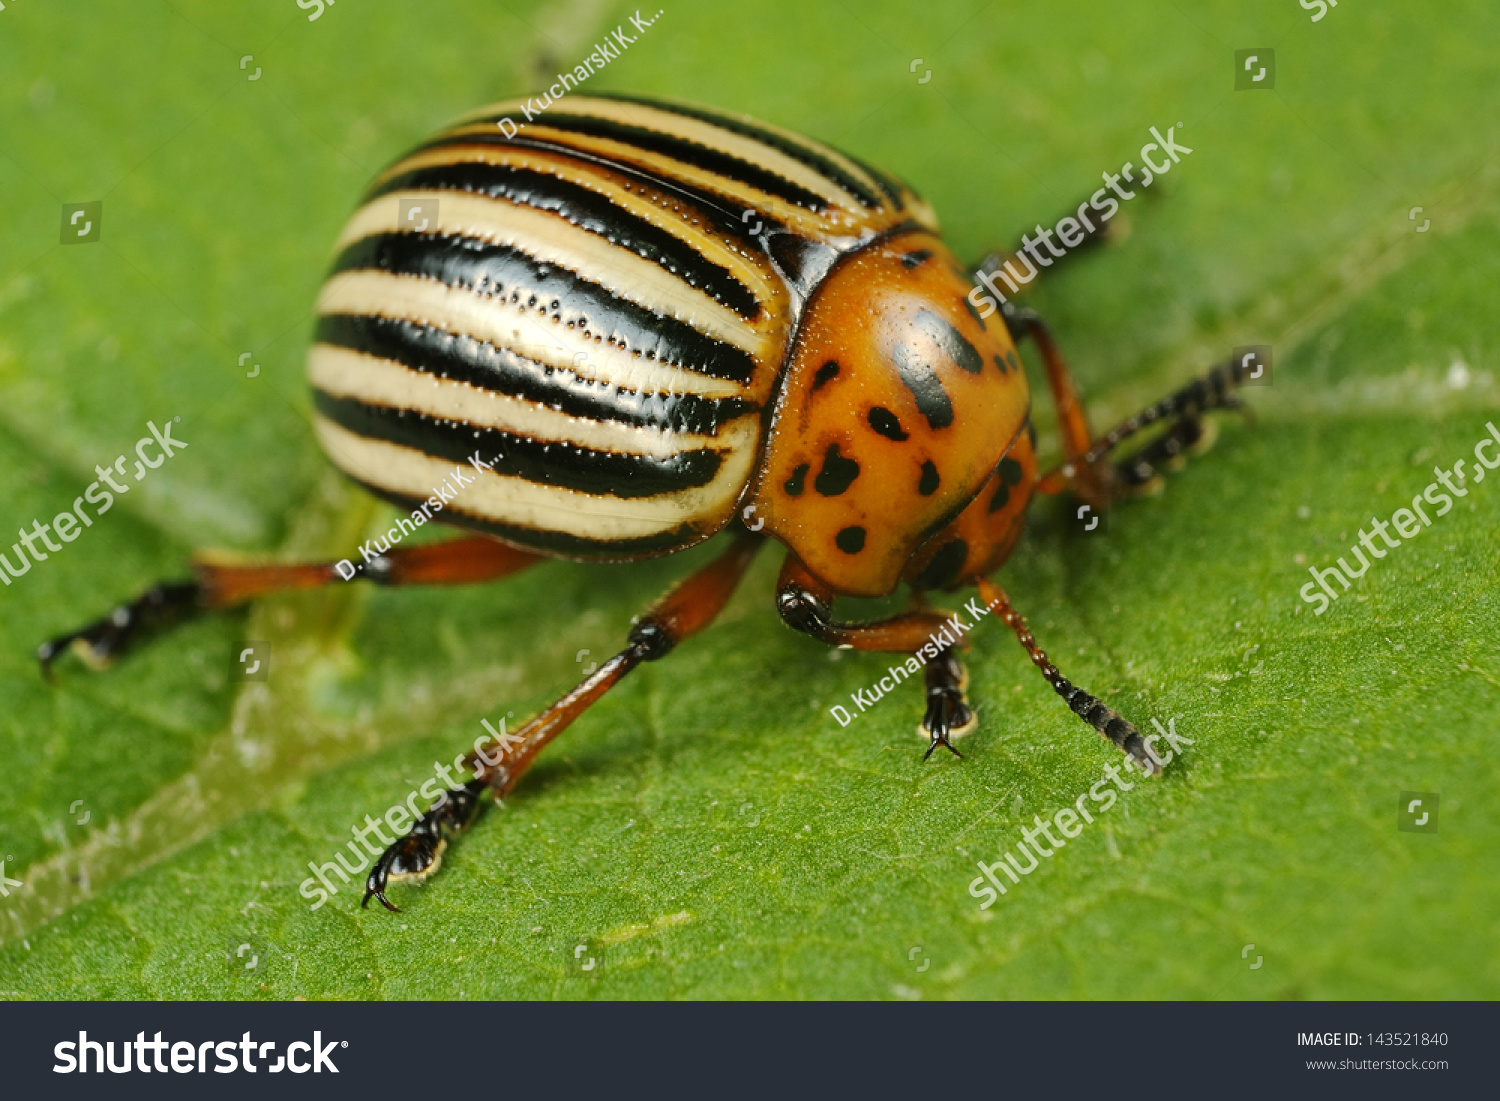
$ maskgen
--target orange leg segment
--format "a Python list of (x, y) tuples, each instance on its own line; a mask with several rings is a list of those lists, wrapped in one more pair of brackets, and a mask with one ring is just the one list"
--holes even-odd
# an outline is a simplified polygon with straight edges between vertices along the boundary
[(931, 738), (924, 761), (940, 744), (961, 757), (949, 739), (969, 733), (978, 723), (964, 696), (968, 676), (953, 649), (967, 646), (967, 640), (960, 639), (951, 644), (934, 644), (932, 640), (943, 633), (950, 617), (920, 608), (868, 624), (847, 624), (832, 620), (833, 590), (815, 577), (795, 554), (789, 551), (778, 581), (777, 610), (786, 624), (833, 646), (848, 649), (916, 654), (921, 650), (927, 707), (920, 729)]
[(476, 778), (443, 794), (409, 832), (386, 850), (369, 873), (362, 907), (373, 897), (389, 910), (400, 912), (384, 893), (390, 880), (425, 876), (437, 868), (448, 835), (464, 828), (478, 811), (480, 797), (487, 787), (501, 798), (514, 788), (540, 752), (612, 687), (642, 662), (661, 659), (678, 644), (707, 627), (722, 611), (764, 540), (748, 533), (740, 535), (719, 557), (672, 588), (638, 619), (628, 634), (628, 646), (516, 731), (502, 733), (465, 757), (465, 764)]

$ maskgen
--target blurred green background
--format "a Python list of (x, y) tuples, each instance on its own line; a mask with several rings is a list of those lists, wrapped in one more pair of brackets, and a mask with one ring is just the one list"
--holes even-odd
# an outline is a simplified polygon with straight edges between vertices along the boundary
[[(915, 688), (841, 728), (827, 710), (880, 677), (887, 659), (829, 651), (779, 626), (770, 595), (780, 554), (765, 554), (719, 624), (661, 664), (641, 669), (558, 741), (504, 807), (487, 811), (425, 887), (397, 886), (404, 915), (359, 910), (351, 889), (312, 912), (297, 887), (368, 814), (380, 814), (503, 715), (522, 720), (620, 644), (632, 614), (714, 548), (631, 567), (556, 564), (474, 590), (336, 591), (275, 599), (182, 628), (98, 676), (66, 661), (49, 689), (30, 657), (37, 642), (184, 568), (195, 548), (342, 558), (386, 512), (334, 475), (313, 442), (301, 372), (314, 295), (340, 225), (372, 173), (453, 115), (548, 83), (636, 10), (609, 3), (349, 0), (317, 12), (314, 0), (99, 0), (86, 6), (11, 0), (0, 21), (0, 536), (59, 512), (155, 419), (190, 444), (64, 550), (0, 592), (0, 858), (13, 885), (0, 901), (0, 997), (903, 997), (1476, 998), (1500, 995), (1496, 713), (1500, 713), (1499, 485), (1486, 482), (1317, 619), (1296, 592), (1374, 517), (1388, 517), (1499, 422), (1500, 99), (1493, 4), (1347, 3), (1317, 15), (1294, 1), (1174, 3), (674, 4), (586, 89), (659, 94), (750, 114), (813, 135), (905, 177), (932, 201), (958, 254), (971, 257), (1065, 213), (1168, 125), (1195, 151), (1121, 218), (1130, 233), (1039, 286), (1029, 300), (1049, 318), (1102, 423), (1126, 415), (1244, 343), (1275, 347), (1275, 387), (1249, 392), (1257, 422), (1226, 420), (1218, 445), (1151, 498), (1116, 510), (1104, 538), (1072, 538), (1048, 501), (1001, 579), (1062, 670), (1140, 723), (1169, 719), (1196, 744), (986, 912), (966, 887), (1034, 818), (1074, 802), (1119, 755), (1068, 713), (993, 619), (976, 630), (970, 668), (982, 725), (959, 760), (922, 761)], [(1400, 790), (1441, 793), (1439, 833), (1397, 831)], [(230, 650), (245, 638), (272, 645), (269, 683), (230, 683)], [(100, 240), (60, 246), (62, 205), (103, 200)], [(1234, 92), (1234, 53), (1275, 49), (1275, 88)]]

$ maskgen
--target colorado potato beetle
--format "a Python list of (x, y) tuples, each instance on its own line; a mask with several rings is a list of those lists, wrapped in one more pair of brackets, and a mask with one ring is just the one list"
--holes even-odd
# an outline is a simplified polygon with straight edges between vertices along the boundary
[[(352, 575), (383, 585), (470, 583), (507, 576), (548, 557), (615, 562), (668, 555), (732, 528), (724, 553), (671, 590), (634, 622), (625, 647), (539, 715), (464, 758), (475, 778), (443, 795), (373, 866), (364, 893), (390, 908), (388, 881), (435, 871), (448, 836), (472, 820), (485, 789), (503, 797), (550, 741), (640, 662), (657, 660), (716, 618), (760, 546), (773, 539), (787, 549), (775, 600), (784, 623), (834, 646), (916, 656), (925, 682), (927, 755), (976, 725), (956, 647), (931, 645), (950, 615), (927, 606), (923, 593), (974, 585), (1073, 711), (1150, 774), (1162, 766), (1134, 724), (1059, 673), (990, 575), (1015, 547), (1033, 494), (1070, 491), (1099, 510), (1203, 435), (1203, 412), (1235, 405), (1241, 365), (1226, 363), (1101, 437), (1093, 436), (1066, 364), (1035, 312), (1014, 306), (978, 311), (970, 275), (940, 239), (933, 209), (896, 178), (825, 145), (740, 116), (633, 97), (573, 97), (522, 128), (500, 125), (518, 107), (499, 103), (460, 120), (382, 172), (338, 239), (307, 363), (319, 441), (337, 466), (404, 514), (352, 567), (339, 563), (245, 565), (203, 555), (191, 581), (160, 585), (98, 622), (40, 647), (43, 672), (70, 645), (91, 665), (105, 665), (145, 629), (196, 610), (223, 609), (274, 591), (321, 586)], [(1058, 416), (1064, 462), (1040, 473), (1027, 383), (1015, 346), (1024, 336), (1036, 342)], [(872, 623), (835, 620), (834, 597), (890, 595), (903, 581), (914, 591), (912, 609)], [(433, 521), (474, 533), (439, 545), (397, 546), (406, 532)], [(1168, 429), (1128, 462), (1108, 461), (1118, 443), (1158, 420)]]

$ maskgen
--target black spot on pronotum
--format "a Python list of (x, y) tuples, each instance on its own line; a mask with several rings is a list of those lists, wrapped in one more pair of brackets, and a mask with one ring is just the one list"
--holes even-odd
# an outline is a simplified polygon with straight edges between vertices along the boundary
[(814, 481), (814, 487), (819, 494), (826, 497), (838, 496), (847, 490), (860, 473), (860, 467), (857, 462), (841, 455), (839, 444), (830, 444), (825, 454), (822, 468)]
[(1006, 362), (998, 355), (993, 355), (992, 360), (1003, 375), (1008, 373), (1009, 368)]
[(984, 319), (970, 301), (965, 297), (961, 299), (963, 305), (967, 311), (982, 328), (987, 330), (987, 325)]
[(893, 361), (902, 380), (915, 398), (918, 410), (934, 431), (948, 426), (953, 422), (953, 409), (951, 401), (938, 378), (934, 369), (916, 350), (902, 343), (896, 346), (892, 353)]
[(886, 408), (879, 406), (875, 406), (868, 412), (868, 422), (875, 432), (889, 439), (899, 442), (908, 439), (908, 435), (903, 429), (896, 415)]
[(906, 269), (914, 269), (932, 256), (931, 250), (921, 249), (905, 254), (899, 260)]
[(810, 468), (810, 464), (804, 463), (796, 467), (791, 477), (784, 482), (784, 489), (789, 496), (800, 496), (804, 489), (804, 479)]
[(933, 461), (927, 460), (922, 464), (922, 471), (918, 486), (918, 491), (921, 496), (927, 497), (935, 493), (940, 484), (940, 475)]
[(1004, 508), (1009, 500), (1009, 486), (1001, 479), (988, 506), (988, 512), (992, 514)]
[(839, 531), (835, 538), (836, 544), (841, 551), (848, 554), (857, 554), (863, 549), (866, 539), (866, 530), (860, 526), (850, 526)]
[(946, 320), (930, 310), (924, 310), (918, 312), (914, 320), (915, 327), (935, 341), (946, 355), (965, 371), (972, 374), (979, 374), (983, 366), (982, 356), (967, 339)]
[(836, 360), (829, 360), (817, 370), (812, 385), (812, 390), (816, 391), (838, 376), (840, 369)]
[(1037, 434), (1033, 423), (1028, 419), (1026, 427), (1031, 448), (1035, 451), (1037, 444)]
[(1013, 486), (1019, 484), (1022, 479), (1024, 473), (1020, 463), (1007, 456), (1000, 461), (998, 471), (1002, 482), (1007, 486)]
[(1021, 370), (1019, 361), (1014, 350), (1007, 350), (1005, 359), (1010, 365), (1012, 370)]
[(956, 578), (967, 559), (969, 550), (966, 542), (961, 539), (954, 539), (943, 546), (922, 570), (917, 579), (920, 588), (939, 588), (951, 584)]

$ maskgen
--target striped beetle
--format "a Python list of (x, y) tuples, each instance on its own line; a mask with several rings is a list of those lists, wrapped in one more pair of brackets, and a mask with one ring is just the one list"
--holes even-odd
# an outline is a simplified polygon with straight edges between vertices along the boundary
[[(461, 120), (382, 172), (339, 238), (307, 364), (320, 443), (343, 472), (408, 514), (358, 569), (381, 585), (469, 583), (507, 576), (548, 557), (620, 562), (670, 554), (733, 528), (724, 553), (672, 589), (633, 624), (627, 646), (535, 718), (465, 757), (476, 778), (446, 794), (375, 863), (364, 894), (393, 909), (387, 882), (436, 870), (448, 836), (470, 822), (486, 789), (506, 795), (545, 746), (633, 667), (659, 658), (713, 621), (767, 538), (786, 546), (776, 606), (786, 624), (836, 647), (913, 654), (924, 676), (926, 755), (976, 726), (954, 645), (932, 646), (949, 614), (927, 607), (923, 592), (974, 584), (1072, 710), (1152, 775), (1162, 766), (1135, 726), (1056, 670), (990, 575), (1017, 543), (1032, 494), (1070, 491), (1101, 510), (1120, 492), (1155, 480), (1156, 465), (1205, 440), (1203, 411), (1236, 406), (1242, 366), (1225, 364), (1097, 439), (1091, 432), (1067, 366), (1036, 313), (1005, 303), (995, 324), (977, 310), (967, 273), (940, 239), (932, 208), (893, 177), (815, 141), (737, 116), (629, 97), (572, 97), (515, 134), (497, 125), (514, 104), (496, 104)], [(44, 674), (67, 646), (93, 666), (105, 665), (145, 629), (197, 610), (222, 609), (274, 591), (321, 586), (342, 576), (335, 563), (246, 565), (210, 555), (196, 558), (194, 580), (160, 585), (100, 621), (39, 648)], [(1028, 384), (1014, 345), (1024, 336), (1036, 342), (1059, 419), (1065, 462), (1039, 474)], [(834, 596), (885, 596), (905, 581), (916, 594), (911, 610), (873, 623), (835, 620)], [(476, 533), (449, 542), (397, 548), (401, 531), (432, 519)], [(1121, 441), (1160, 419), (1169, 428), (1127, 463), (1105, 461)], [(471, 471), (449, 495), (431, 489), (464, 462)]]

